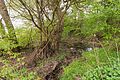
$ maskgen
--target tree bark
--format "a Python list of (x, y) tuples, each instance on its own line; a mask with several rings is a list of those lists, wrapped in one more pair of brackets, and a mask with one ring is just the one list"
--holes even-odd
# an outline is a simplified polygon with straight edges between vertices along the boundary
[(8, 13), (7, 8), (5, 4), (4, 0), (0, 0), (0, 13), (6, 25), (8, 31), (9, 37), (9, 39), (13, 41), (13, 43), (17, 44), (15, 43), (17, 43), (17, 39), (15, 33), (14, 27), (11, 21), (10, 17)]
[(64, 11), (63, 13), (60, 7), (61, 6), (58, 6), (56, 12), (56, 16), (57, 20), (56, 24), (57, 23), (56, 27), (53, 33), (53, 40), (54, 38), (53, 42), (54, 40), (53, 44), (54, 42), (54, 48), (56, 53), (59, 53), (59, 46), (61, 39), (64, 26), (64, 16), (63, 18), (64, 14)]
[(2, 22), (2, 19), (0, 19), (0, 38), (2, 38), (3, 39), (5, 35), (5, 29)]

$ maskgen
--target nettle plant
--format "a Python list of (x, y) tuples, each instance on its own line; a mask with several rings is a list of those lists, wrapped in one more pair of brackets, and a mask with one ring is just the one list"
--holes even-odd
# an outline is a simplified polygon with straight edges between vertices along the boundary
[(108, 65), (100, 66), (96, 67), (98, 68), (92, 69), (88, 71), (84, 74), (83, 80), (119, 80), (120, 78), (120, 62), (115, 62), (115, 61), (111, 64), (113, 65)]

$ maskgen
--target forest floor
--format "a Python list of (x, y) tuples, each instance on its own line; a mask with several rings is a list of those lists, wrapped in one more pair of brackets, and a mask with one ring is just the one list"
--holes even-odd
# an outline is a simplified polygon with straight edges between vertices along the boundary
[[(60, 48), (60, 53), (58, 54), (56, 54), (51, 57), (44, 59), (40, 59), (42, 60), (37, 61), (37, 65), (35, 66), (28, 67), (29, 72), (30, 71), (34, 71), (37, 72), (37, 73), (42, 79), (47, 80), (59, 80), (59, 79), (64, 72), (64, 69), (62, 68), (69, 66), (69, 64), (76, 60), (80, 60), (78, 59), (82, 57), (82, 61), (83, 60), (85, 60), (85, 58), (81, 56), (83, 55), (81, 54), (85, 51), (89, 51), (89, 48), (91, 51), (92, 47), (91, 47), (92, 45), (87, 43), (87, 40), (86, 42), (82, 41), (81, 43), (81, 40), (77, 38), (73, 38), (65, 41), (68, 41), (66, 42), (62, 42)], [(78, 78), (75, 80), (79, 80), (79, 77), (75, 77)], [(34, 65), (34, 64), (35, 63), (31, 64)]]
[[(40, 77), (45, 80), (59, 80), (59, 79), (63, 72), (63, 66), (65, 67), (69, 65), (70, 63), (76, 59), (80, 58), (81, 55), (77, 53), (78, 54), (74, 54), (69, 51), (71, 50), (69, 50), (65, 52), (63, 51), (62, 50), (60, 54), (53, 55), (53, 56), (46, 59), (43, 59), (38, 61), (36, 66), (32, 67), (28, 67), (27, 70), (29, 72), (34, 71), (35, 73), (36, 71), (39, 76)], [(19, 70), (20, 69), (26, 66), (22, 65), (22, 63), (24, 64), (24, 62), (23, 62), (24, 60), (22, 62), (18, 62), (20, 61), (16, 59), (19, 59), (17, 58), (10, 58), (10, 55), (9, 58), (6, 54), (4, 57), (5, 58), (0, 57), (0, 61), (5, 61), (3, 60), (8, 61), (9, 61), (9, 65), (16, 66), (16, 63)], [(22, 60), (23, 57), (23, 59), (27, 56), (25, 54), (28, 52), (23, 52), (23, 53), (22, 55), (24, 56), (18, 56), (20, 57), (18, 58)], [(1, 62), (0, 63), (0, 67), (4, 66), (5, 64)], [(6, 55), (6, 59), (5, 57)]]
[[(22, 69), (22, 68), (26, 67), (28, 73), (33, 71), (37, 73), (37, 77), (38, 76), (42, 79), (36, 79), (39, 80), (60, 80), (60, 77), (61, 79), (62, 80), (69, 80), (66, 77), (67, 74), (69, 74), (71, 75), (71, 79), (72, 80), (81, 80), (81, 79), (80, 75), (77, 75), (77, 72), (81, 74), (84, 74), (82, 73), (87, 71), (86, 70), (92, 66), (99, 64), (105, 64), (108, 59), (106, 58), (104, 49), (102, 49), (97, 41), (95, 42), (94, 40), (94, 48), (93, 45), (91, 43), (87, 43), (87, 39), (86, 41), (79, 42), (81, 41), (78, 39), (73, 40), (72, 38), (72, 42), (70, 39), (68, 42), (62, 42), (61, 46), (60, 47), (60, 53), (52, 56), (45, 59), (42, 59), (35, 62), (37, 62), (36, 65), (32, 64), (34, 66), (28, 67), (27, 67), (23, 64), (25, 64), (24, 59), (27, 58), (28, 60), (29, 56), (28, 58), (29, 53), (32, 53), (32, 50), (28, 48), (29, 49), (24, 49), (19, 53), (16, 55), (11, 56), (7, 55), (5, 55), (2, 57), (0, 57), (0, 68), (5, 65), (5, 64), (1, 62), (9, 63), (9, 65), (14, 66), (16, 66), (18, 70)], [(100, 58), (100, 63), (95, 61), (96, 57), (96, 52)], [(67, 72), (66, 71), (67, 69), (71, 69), (70, 72)], [(9, 54), (12, 52), (6, 52)], [(72, 70), (73, 69), (73, 70), (74, 73), (71, 72)], [(112, 55), (112, 57), (116, 54)], [(74, 70), (73, 68), (74, 68), (77, 70)], [(70, 74), (72, 74), (75, 76), (73, 76)], [(61, 78), (62, 75), (63, 78)], [(100, 55), (98, 54), (101, 53)], [(81, 70), (78, 69), (80, 68)], [(72, 79), (73, 78), (75, 79)]]

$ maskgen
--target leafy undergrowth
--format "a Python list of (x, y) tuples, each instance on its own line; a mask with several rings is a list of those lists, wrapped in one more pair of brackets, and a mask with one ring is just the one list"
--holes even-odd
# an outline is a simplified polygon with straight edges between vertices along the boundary
[[(73, 62), (68, 66), (64, 68), (64, 72), (63, 75), (62, 75), (60, 80), (74, 80), (76, 76), (78, 76), (83, 80), (119, 80), (120, 78), (120, 65), (118, 65), (118, 62), (114, 62), (117, 60), (118, 61), (120, 55), (117, 54), (119, 53), (112, 51), (107, 51), (104, 49), (96, 49), (94, 50), (89, 52), (85, 52), (83, 53), (83, 57), (80, 58), (80, 59)], [(104, 73), (102, 74), (99, 73)], [(115, 68), (115, 72), (114, 70)], [(114, 65), (116, 66), (113, 66)], [(114, 78), (116, 79), (113, 79)]]
[[(18, 67), (23, 64), (25, 63), (22, 61), (24, 58), (23, 56), (22, 58), (20, 53), (17, 53), (9, 52), (9, 54), (10, 56), (6, 58), (4, 58), (0, 57), (0, 64), (1, 62), (0, 71), (0, 80), (3, 78), (7, 80), (41, 80), (41, 79), (37, 74), (37, 73), (32, 71), (27, 68), (23, 67), (19, 69)], [(47, 58), (49, 59), (44, 59), (39, 61), (37, 66), (41, 67), (42, 66), (51, 61), (60, 61), (64, 59), (66, 55), (69, 55), (69, 53), (61, 52), (61, 54), (55, 55), (51, 57)], [(7, 54), (8, 54), (8, 53), (4, 53)]]
[(112, 64), (113, 65), (109, 65), (101, 66), (99, 68), (99, 66), (96, 68), (92, 70), (92, 69), (86, 72), (83, 78), (85, 80), (120, 80), (120, 63), (114, 61)]
[[(0, 68), (0, 80), (2, 79), (3, 80), (37, 80), (38, 77), (37, 76), (35, 72), (30, 71), (26, 68), (22, 67), (24, 68), (18, 69), (18, 67), (19, 63), (15, 65), (15, 64), (12, 65), (9, 60), (1, 60), (0, 63), (1, 61), (4, 65), (1, 67)], [(39, 80), (40, 80), (40, 79), (39, 78)]]
[(9, 53), (9, 57), (8, 55), (5, 59), (5, 57), (0, 57), (0, 80), (42, 80), (37, 78), (39, 78), (36, 73), (36, 72), (31, 71), (28, 69), (24, 67), (22, 67), (20, 68), (21, 65), (25, 63), (22, 61), (24, 58), (25, 57), (19, 57), (20, 55), (20, 53)]
[(32, 80), (36, 78), (35, 73), (33, 72), (29, 72), (29, 74), (26, 68), (21, 68), (23, 69), (18, 70), (14, 67), (9, 65), (6, 65), (2, 67), (0, 73), (1, 73), (0, 76), (1, 77), (5, 79), (6, 80)]

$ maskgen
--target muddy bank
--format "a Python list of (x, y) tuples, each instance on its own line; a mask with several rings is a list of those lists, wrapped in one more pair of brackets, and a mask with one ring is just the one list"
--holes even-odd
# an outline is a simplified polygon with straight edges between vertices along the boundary
[(35, 70), (38, 74), (43, 80), (59, 80), (60, 77), (63, 72), (64, 72), (63, 67), (64, 66), (65, 67), (69, 65), (72, 61), (81, 57), (81, 55), (77, 54), (76, 55), (70, 54), (66, 56), (65, 57), (63, 60), (59, 61), (52, 61), (47, 63), (42, 67), (41, 68), (37, 67)]

